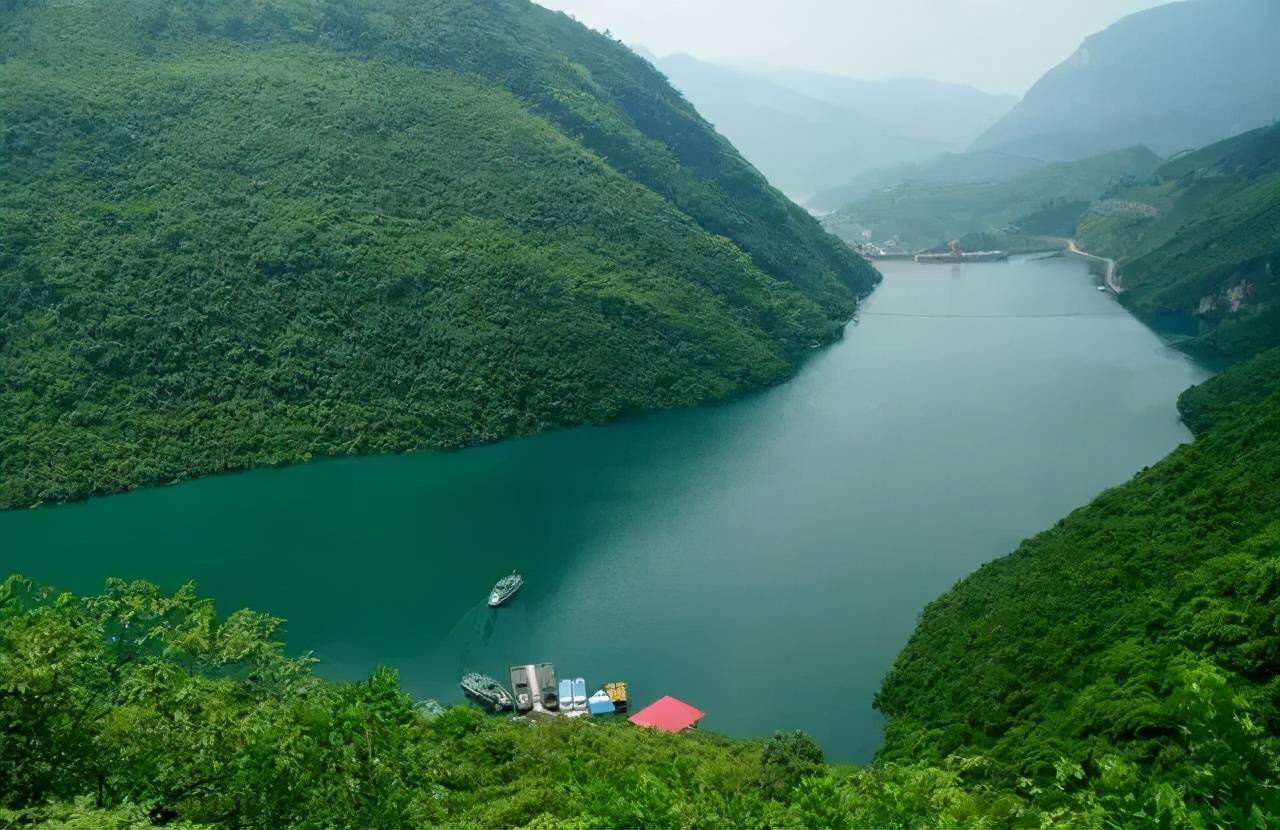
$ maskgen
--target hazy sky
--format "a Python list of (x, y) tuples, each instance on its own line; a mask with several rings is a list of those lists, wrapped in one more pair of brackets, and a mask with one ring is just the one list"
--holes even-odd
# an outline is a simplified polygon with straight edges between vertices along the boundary
[(1083, 38), (1132, 12), (1162, 4), (1166, 0), (538, 0), (542, 5), (569, 13), (594, 29), (607, 29), (626, 42), (640, 44), (660, 56), (681, 51), (715, 63), (790, 66), (870, 79), (907, 76), (968, 83), (988, 91), (1022, 93), (1045, 71), (1070, 55)]

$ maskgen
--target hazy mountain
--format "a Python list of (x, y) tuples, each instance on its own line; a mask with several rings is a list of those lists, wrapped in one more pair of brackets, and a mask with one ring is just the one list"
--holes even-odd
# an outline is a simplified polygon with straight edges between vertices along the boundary
[(975, 148), (1000, 148), (1021, 154), (1054, 159), (1074, 159), (1125, 146), (1144, 143), (1162, 156), (1204, 145), (1270, 122), (1280, 114), (1280, 4), (1274, 0), (1187, 0), (1136, 13), (1087, 38), (1072, 56), (1042, 77), (1020, 103), (976, 142)]
[(1026, 233), (1049, 235), (1069, 235), (1077, 218), (1110, 187), (1126, 181), (1148, 177), (1160, 163), (1160, 158), (1144, 147), (1133, 147), (1081, 160), (1049, 164), (1004, 181), (910, 181), (873, 193), (824, 218), (827, 228), (852, 241), (863, 241), (867, 232), (875, 242), (897, 237), (908, 250), (916, 250), (970, 234), (990, 234), (1005, 231), (1012, 225), (1027, 225)]
[(966, 87), (915, 80), (868, 82), (791, 70), (737, 69), (707, 63), (683, 54), (660, 59), (656, 64), (712, 124), (736, 146), (776, 186), (799, 200), (835, 187), (879, 167), (930, 158), (943, 151), (962, 149), (1013, 102), (1008, 96), (991, 96)]
[(864, 112), (887, 132), (933, 144), (936, 149), (965, 148), (1016, 104), (1018, 96), (983, 92), (970, 86), (913, 78), (868, 81), (800, 70), (775, 68), (757, 70), (761, 76), (802, 94), (842, 107)]
[(878, 190), (893, 187), (908, 181), (956, 182), (999, 181), (1010, 179), (1044, 166), (1047, 162), (1039, 159), (1001, 151), (972, 150), (964, 153), (943, 153), (921, 161), (879, 167), (860, 174), (840, 186), (820, 192), (807, 199), (805, 204), (813, 210), (827, 212), (837, 210)]

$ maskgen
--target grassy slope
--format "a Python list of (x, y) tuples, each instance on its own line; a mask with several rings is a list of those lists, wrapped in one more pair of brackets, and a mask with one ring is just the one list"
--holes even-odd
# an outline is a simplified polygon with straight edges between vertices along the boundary
[(0, 113), (5, 151), (0, 159), (0, 341), (0, 507), (76, 497), (221, 470), (328, 454), (456, 445), (717, 398), (781, 378), (811, 343), (831, 340), (875, 277), (869, 267), (773, 190), (646, 65), (622, 46), (525, 2), (316, 4), (308, 2), (201, 4), (106, 0), (60, 7), (23, 3), (0, 12)]
[(1094, 200), (1111, 185), (1128, 177), (1147, 177), (1159, 162), (1147, 148), (1135, 147), (1074, 162), (1051, 164), (1007, 180), (972, 182), (910, 182), (872, 194), (838, 211), (824, 221), (829, 230), (858, 242), (863, 228), (871, 229), (876, 241), (896, 234), (910, 249), (925, 248), (962, 235), (997, 232), (1027, 216), (1031, 225), (1039, 227), (1048, 208)]
[[(1081, 220), (1079, 238), (1088, 249), (1118, 258), (1125, 303), (1147, 319), (1169, 314), (1196, 315), (1202, 326), (1201, 336), (1187, 347), (1206, 358), (1221, 361), (1236, 360), (1280, 343), (1280, 140), (1280, 126), (1249, 132), (1176, 159), (1159, 168), (1151, 182), (1119, 188)], [(1233, 291), (1241, 304), (1232, 308)]]
[(1279, 806), (1275, 792), (1280, 711), (1275, 707), (1280, 651), (1275, 625), (1280, 613), (1280, 393), (1264, 396), (1261, 378), (1274, 378), (1280, 353), (1273, 352), (1189, 393), (1185, 407), (1204, 431), (1197, 440), (1028, 541), (1010, 556), (986, 565), (930, 605), (878, 694), (877, 706), (890, 717), (883, 759), (941, 760), (953, 754), (986, 756), (992, 763), (988, 777), (1011, 785), (1024, 775), (1033, 781), (1062, 780), (1105, 793), (1110, 784), (1136, 775), (1198, 802), (1228, 825), (1245, 823), (1252, 805), (1273, 813)]

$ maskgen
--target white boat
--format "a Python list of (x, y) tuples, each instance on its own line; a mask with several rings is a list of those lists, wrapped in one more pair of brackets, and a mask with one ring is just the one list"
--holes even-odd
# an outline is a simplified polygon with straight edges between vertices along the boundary
[(490, 607), (496, 608), (512, 597), (520, 588), (523, 584), (523, 578), (514, 570), (511, 575), (504, 577), (497, 582), (491, 592), (488, 603)]

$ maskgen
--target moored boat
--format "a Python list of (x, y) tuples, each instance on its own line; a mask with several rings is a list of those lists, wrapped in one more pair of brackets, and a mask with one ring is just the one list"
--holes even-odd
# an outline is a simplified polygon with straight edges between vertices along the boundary
[(523, 578), (518, 572), (514, 571), (509, 575), (504, 577), (497, 582), (491, 592), (488, 603), (490, 607), (496, 608), (512, 597), (523, 586)]
[(507, 689), (494, 679), (486, 675), (473, 672), (464, 675), (459, 685), (468, 696), (496, 711), (503, 711), (513, 708), (513, 700)]

